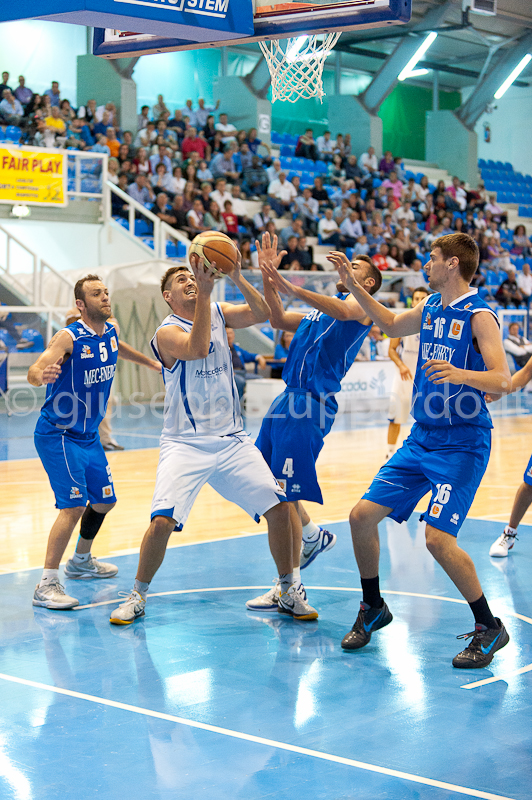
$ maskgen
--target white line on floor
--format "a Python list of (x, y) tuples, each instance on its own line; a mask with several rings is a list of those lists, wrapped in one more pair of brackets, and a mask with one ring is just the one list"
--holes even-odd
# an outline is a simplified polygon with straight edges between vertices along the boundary
[(346, 765), (367, 771), (442, 789), (460, 794), (485, 800), (514, 800), (512, 798), (469, 788), (371, 764), (302, 747), (195, 721), (99, 697), (57, 687), (0, 673), (0, 679), (7, 681), (58, 694), (67, 696), (105, 706), (163, 720), (254, 743), (320, 759), (326, 761)]

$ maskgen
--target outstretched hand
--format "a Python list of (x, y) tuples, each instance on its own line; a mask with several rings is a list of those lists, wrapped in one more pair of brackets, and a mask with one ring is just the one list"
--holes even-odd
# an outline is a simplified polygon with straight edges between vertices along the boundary
[(274, 268), (277, 270), (283, 257), (287, 252), (284, 250), (277, 254), (278, 239), (275, 234), (272, 238), (267, 231), (262, 237), (262, 245), (257, 239), (255, 243), (257, 249), (259, 268), (265, 263), (272, 263)]
[(271, 286), (281, 294), (286, 295), (295, 295), (295, 287), (278, 272), (272, 261), (271, 261), (260, 264), (264, 282), (268, 281)]
[(332, 263), (337, 270), (342, 283), (350, 292), (354, 287), (362, 288), (356, 280), (351, 262), (343, 252), (337, 251), (332, 251), (327, 255), (327, 259)]

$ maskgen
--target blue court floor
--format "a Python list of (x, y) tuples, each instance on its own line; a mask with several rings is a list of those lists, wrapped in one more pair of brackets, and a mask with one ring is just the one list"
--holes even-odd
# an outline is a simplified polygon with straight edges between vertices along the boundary
[(262, 614), (245, 611), (245, 600), (267, 590), (274, 572), (265, 534), (170, 549), (152, 585), (145, 618), (128, 627), (112, 627), (107, 620), (119, 592), (130, 590), (138, 556), (118, 556), (119, 575), (110, 582), (66, 582), (66, 591), (80, 598), (80, 610), (60, 612), (32, 608), (31, 598), (40, 570), (0, 575), (2, 603), (0, 651), (0, 799), (5, 800), (73, 800), (138, 798), (142, 800), (253, 800), (290, 797), (311, 800), (446, 800), (457, 797), (530, 799), (532, 795), (531, 747), (532, 613), (532, 528), (524, 526), (510, 558), (492, 562), (487, 549), (502, 527), (497, 523), (467, 520), (460, 541), (472, 555), (491, 606), (506, 622), (512, 640), (486, 670), (453, 670), (450, 660), (464, 645), (454, 637), (473, 629), (470, 610), (424, 548), (423, 528), (414, 517), (407, 526), (385, 521), (381, 527), (383, 593), (394, 615), (393, 623), (373, 636), (371, 643), (358, 653), (343, 653), (339, 643), (355, 619), (361, 594), (346, 521), (329, 526), (339, 536), (335, 549), (319, 557), (303, 574), (310, 600), (321, 613), (318, 622), (299, 623), (274, 613)]

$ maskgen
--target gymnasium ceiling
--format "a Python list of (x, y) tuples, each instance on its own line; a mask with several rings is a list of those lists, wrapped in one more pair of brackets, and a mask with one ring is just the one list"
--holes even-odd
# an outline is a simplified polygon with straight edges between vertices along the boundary
[[(459, 26), (462, 22), (462, 1), (456, 0), (450, 7), (440, 28), (438, 37), (424, 58), (435, 66), (439, 65), (449, 71), (438, 71), (441, 89), (458, 89), (475, 84), (478, 75), (484, 67), (486, 60), (490, 56), (488, 68), (495, 65), (517, 39), (532, 33), (532, 0), (497, 0), (497, 16), (487, 16), (469, 12), (469, 26), (462, 29), (444, 30), (448, 26)], [(383, 30), (359, 32), (353, 31), (343, 33), (335, 49), (342, 51), (342, 65), (374, 74), (383, 64), (382, 56), (390, 54), (402, 39), (389, 30)], [(425, 14), (436, 7), (443, 4), (443, 0), (413, 0), (413, 11), (411, 23), (393, 30), (401, 34), (421, 23)], [(532, 61), (518, 79), (522, 82), (532, 84)], [(433, 73), (429, 72), (428, 76), (415, 80), (420, 85), (432, 84)]]

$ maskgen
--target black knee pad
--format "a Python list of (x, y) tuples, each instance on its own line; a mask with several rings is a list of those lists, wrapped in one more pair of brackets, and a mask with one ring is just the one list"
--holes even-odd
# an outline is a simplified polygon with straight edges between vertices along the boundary
[(80, 535), (83, 538), (87, 540), (93, 540), (97, 534), (107, 514), (96, 512), (89, 503), (84, 512), (81, 520)]

